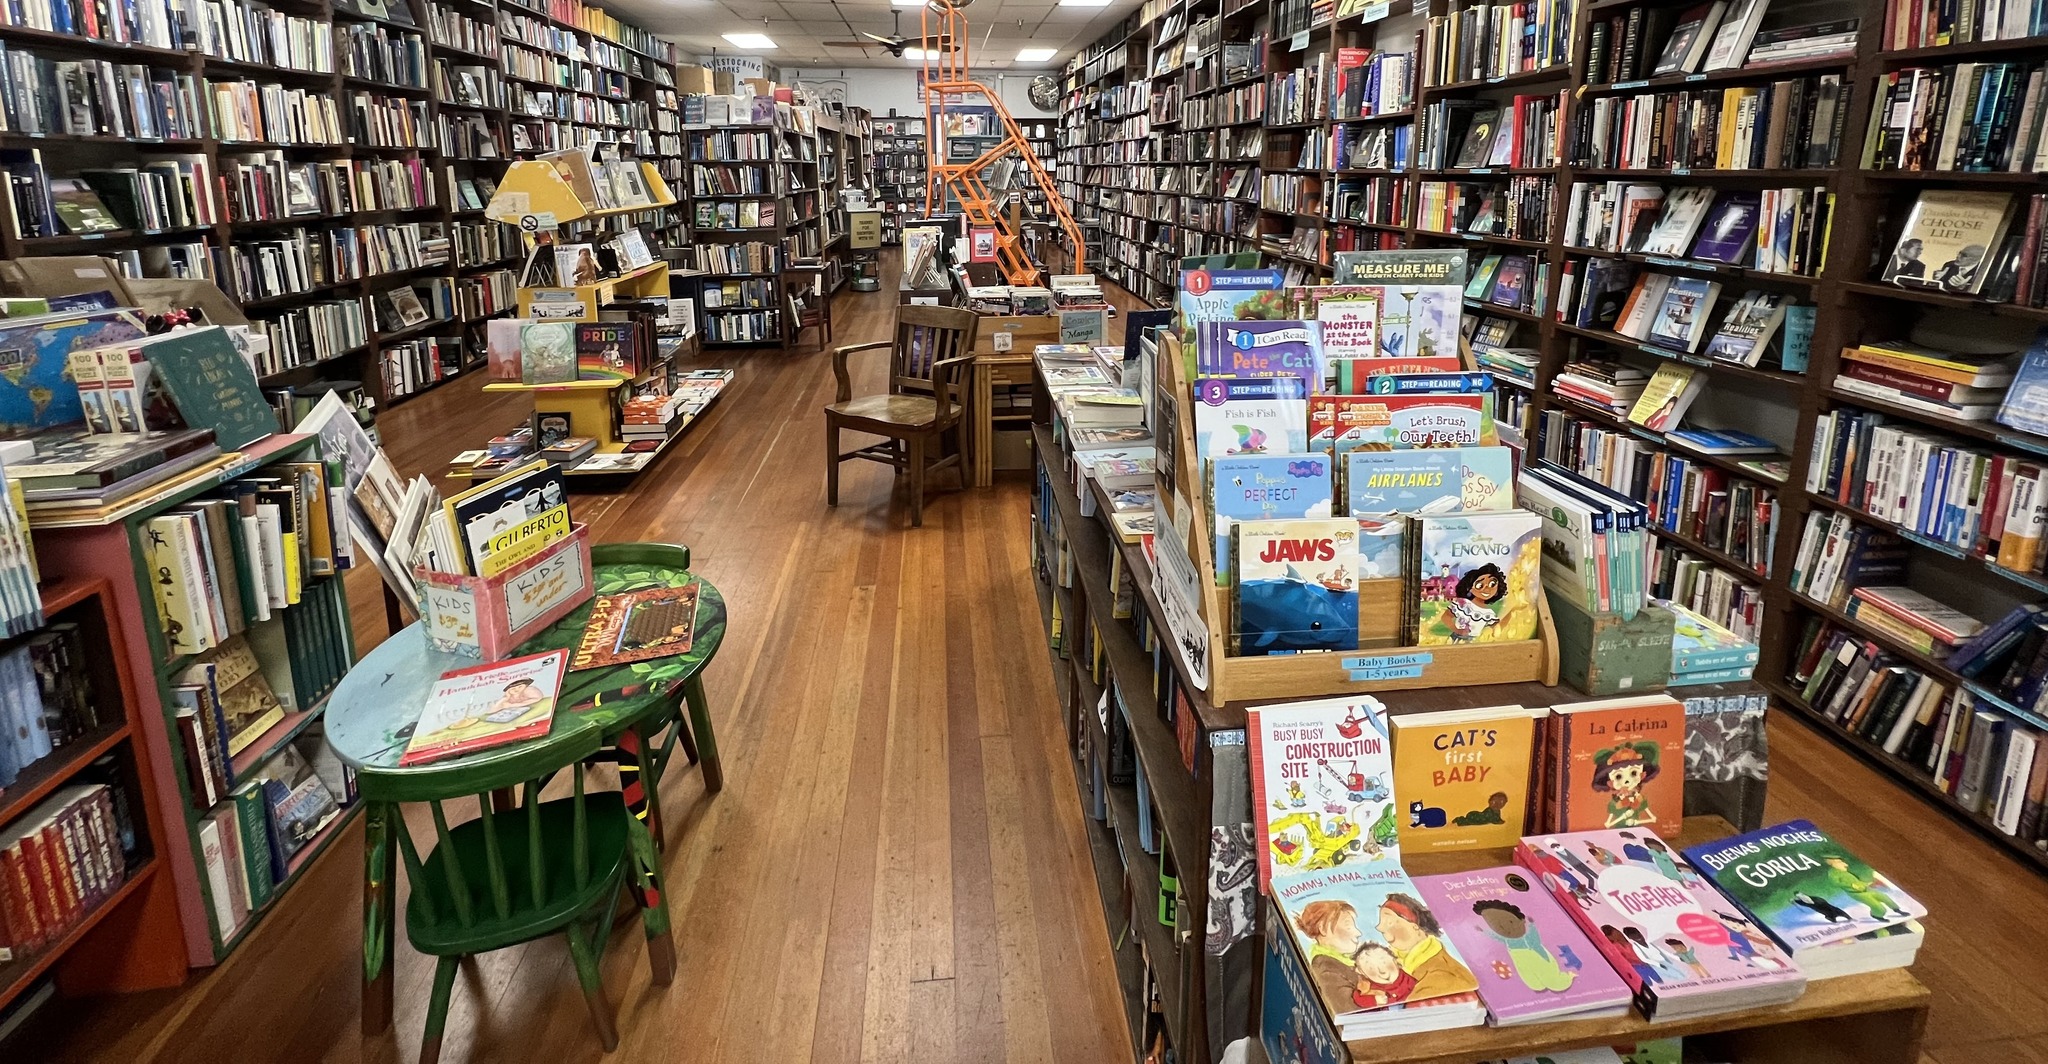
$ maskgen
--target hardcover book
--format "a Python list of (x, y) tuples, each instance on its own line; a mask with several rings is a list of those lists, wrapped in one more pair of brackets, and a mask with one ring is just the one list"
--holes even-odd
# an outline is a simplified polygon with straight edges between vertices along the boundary
[(1347, 251), (1334, 254), (1335, 284), (1378, 289), (1380, 310), (1379, 333), (1382, 354), (1390, 356), (1452, 356), (1458, 354), (1468, 253), (1457, 251)]
[(1391, 747), (1384, 731), (1386, 707), (1370, 695), (1361, 695), (1249, 707), (1247, 711), (1247, 753), (1252, 789), (1261, 887), (1309, 872), (1332, 869), (1354, 871), (1401, 866)]
[[(1497, 1027), (1565, 1018), (1586, 1019), (1626, 1014), (1632, 1001), (1632, 990), (1602, 958), (1602, 954), (1538, 879), (1518, 865), (1416, 878), (1415, 884), (1438, 918), (1446, 938), (1456, 947), (1478, 977), (1478, 992)], [(1544, 1054), (1560, 1064), (1571, 1058), (1563, 1054)], [(1612, 1062), (1613, 1050), (1602, 1050)]]
[(1693, 259), (1738, 265), (1748, 261), (1756, 237), (1761, 211), (1761, 195), (1753, 191), (1728, 191), (1720, 194), (1711, 207), (1692, 246), (1690, 255)]
[(444, 504), (450, 525), (461, 533), (464, 564), (472, 575), (493, 576), (536, 552), (538, 547), (569, 537), (572, 530), (562, 469), (544, 460), (535, 460), (449, 498)]
[(1733, 906), (1659, 839), (1637, 831), (1605, 830), (1528, 837), (1516, 846), (1516, 863), (1533, 871), (1634, 992), (1636, 1006), (1652, 1021), (1672, 1020), (1790, 1001), (1804, 991), (1805, 976), (1765, 933), (1732, 911)]
[(1229, 587), (1230, 536), (1233, 526), (1240, 520), (1261, 521), (1284, 518), (1331, 517), (1333, 504), (1331, 458), (1314, 452), (1299, 454), (1221, 456), (1214, 460), (1211, 491), (1211, 508), (1214, 516), (1217, 577), (1218, 586)]
[(1640, 244), (1630, 249), (1644, 254), (1674, 256), (1681, 255), (1693, 244), (1695, 235), (1701, 227), (1714, 200), (1714, 190), (1703, 186), (1687, 186), (1672, 190), (1664, 199), (1661, 213)]
[(188, 425), (212, 430), (220, 447), (232, 451), (278, 431), (278, 418), (259, 387), (254, 372), (221, 326), (208, 326), (162, 334), (137, 343)]
[(1296, 320), (1207, 322), (1197, 326), (1196, 353), (1198, 375), (1206, 377), (1256, 378), (1290, 376), (1302, 380), (1306, 392), (1320, 391), (1323, 381), (1322, 356), (1315, 323)]
[(1346, 869), (1311, 872), (1273, 885), (1272, 892), (1326, 1009), (1342, 1030), (1355, 1014), (1407, 1009), (1427, 1004), (1465, 1002), (1477, 1007), (1479, 982), (1453, 942), (1444, 937), (1439, 919), (1398, 864), (1354, 872)]
[(1348, 451), (1344, 479), (1349, 511), (1353, 516), (1400, 514), (1416, 515), (1465, 511), (1501, 510), (1513, 507), (1512, 454), (1509, 448), (1495, 446), (1399, 451)]
[(681, 586), (652, 588), (610, 595), (600, 595), (593, 599), (588, 620), (570, 666), (570, 671), (612, 666), (686, 653), (692, 648), (699, 587), (694, 580)]
[(1523, 308), (1528, 305), (1528, 289), (1531, 277), (1531, 267), (1529, 257), (1521, 255), (1507, 255), (1502, 257), (1487, 298), (1492, 304), (1513, 308)]
[(1928, 909), (1808, 820), (1797, 820), (1690, 848), (1684, 852), (1688, 861), (1796, 957), (1806, 950), (1851, 939), (1926, 918)]
[(1338, 298), (1323, 298), (1316, 300), (1313, 311), (1322, 342), (1322, 354), (1326, 367), (1331, 360), (1342, 358), (1369, 358), (1380, 354), (1378, 331), (1380, 311), (1376, 289)]
[(1350, 518), (1311, 518), (1237, 523), (1233, 538), (1235, 640), (1237, 653), (1248, 656), (1358, 648), (1358, 524)]
[(1705, 353), (1714, 358), (1747, 366), (1757, 365), (1786, 316), (1789, 299), (1785, 294), (1751, 290), (1738, 299), (1725, 316), (1720, 327), (1709, 341)]
[(1689, 353), (1697, 349), (1720, 288), (1719, 283), (1691, 277), (1673, 277), (1666, 289), (1651, 325), (1647, 339), (1658, 346)]
[(1676, 839), (1682, 827), (1684, 788), (1685, 719), (1683, 703), (1661, 693), (1555, 705), (1548, 725), (1554, 740), (1545, 754), (1558, 766), (1557, 791), (1550, 798), (1555, 823), (1565, 831), (1633, 829)]
[(486, 321), (486, 339), (489, 380), (496, 382), (523, 383), (521, 338), (523, 327), (532, 323), (530, 319), (500, 318)]
[(576, 363), (578, 380), (628, 380), (636, 376), (638, 368), (634, 352), (635, 344), (634, 327), (629, 323), (601, 322), (576, 324)]
[(550, 731), (568, 651), (557, 650), (444, 672), (430, 693), (400, 761), (401, 766), (430, 763), (545, 735)]
[(1416, 536), (1414, 577), (1418, 581), (1415, 644), (1436, 645), (1482, 642), (1514, 642), (1534, 637), (1538, 627), (1541, 556), (1541, 518), (1523, 510), (1416, 518), (1409, 531)]
[(1513, 846), (1527, 823), (1529, 779), (1534, 743), (1534, 713), (1518, 705), (1489, 708), (1399, 715), (1390, 719), (1394, 750), (1394, 787), (1406, 808), (1400, 823), (1401, 844), (1410, 852), (1421, 852)]
[(1990, 270), (1991, 255), (2000, 247), (2013, 213), (2013, 197), (2008, 193), (1945, 189), (1922, 189), (1880, 277), (1883, 282), (1906, 287), (1930, 288), (1953, 294), (1974, 295), (1980, 291)]
[(578, 379), (576, 338), (578, 323), (565, 321), (528, 321), (520, 328), (521, 368), (524, 383), (531, 385), (567, 383)]

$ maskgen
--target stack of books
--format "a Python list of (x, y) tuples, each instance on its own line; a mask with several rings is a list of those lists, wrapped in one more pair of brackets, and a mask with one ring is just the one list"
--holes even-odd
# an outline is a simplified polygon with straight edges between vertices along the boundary
[(1982, 356), (1959, 353), (1903, 342), (1865, 344), (1843, 350), (1841, 367), (1833, 386), (1839, 391), (1875, 399), (1923, 413), (1964, 421), (1989, 420), (1996, 412), (2014, 378), (2018, 358), (2011, 355)]
[(1617, 417), (1627, 415), (1647, 386), (1648, 375), (1638, 368), (1610, 360), (1582, 359), (1567, 363), (1552, 383), (1553, 390), (1558, 394), (1605, 411)]
[(1760, 656), (1758, 646), (1682, 604), (1660, 599), (1657, 604), (1673, 613), (1675, 618), (1669, 688), (1748, 681)]
[[(1742, 919), (1730, 923), (1745, 933), (1760, 927), (1814, 980), (1910, 966), (1925, 936), (1926, 907), (1860, 859), (1848, 848), (1809, 821), (1797, 820), (1684, 850), (1686, 861), (1741, 910)], [(1719, 913), (1726, 922), (1733, 914)]]

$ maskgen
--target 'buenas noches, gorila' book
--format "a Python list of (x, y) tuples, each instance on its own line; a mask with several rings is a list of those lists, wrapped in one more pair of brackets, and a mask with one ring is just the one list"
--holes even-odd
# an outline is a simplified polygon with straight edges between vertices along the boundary
[(1686, 858), (1752, 918), (1797, 956), (1807, 949), (1838, 942), (1924, 918), (1929, 910), (1808, 820), (1798, 820), (1687, 849)]
[(1635, 993), (1636, 1006), (1652, 1021), (1672, 1020), (1792, 1001), (1804, 991), (1805, 976), (1768, 935), (1742, 917), (1696, 870), (1645, 833), (1610, 830), (1524, 838), (1515, 850), (1516, 862), (1535, 873)]
[(1357, 649), (1358, 642), (1358, 524), (1351, 518), (1312, 518), (1238, 523), (1234, 530), (1235, 635), (1239, 654), (1249, 655)]
[(1541, 519), (1527, 511), (1510, 511), (1416, 518), (1410, 534), (1418, 534), (1416, 645), (1513, 642), (1533, 638), (1538, 628), (1541, 552)]
[(1206, 377), (1269, 377), (1288, 376), (1300, 378), (1310, 393), (1321, 389), (1323, 382), (1321, 349), (1315, 323), (1296, 320), (1205, 322), (1197, 327), (1196, 354), (1198, 375)]
[(1480, 996), (1498, 1027), (1562, 1018), (1587, 1019), (1627, 1013), (1632, 999), (1631, 988), (1620, 978), (1574, 920), (1562, 910), (1546, 888), (1526, 868), (1509, 866), (1417, 878), (1414, 883), (1477, 978)]
[(1215, 525), (1217, 576), (1218, 586), (1229, 587), (1230, 530), (1238, 521), (1332, 516), (1332, 473), (1330, 457), (1317, 453), (1295, 454), (1226, 456), (1215, 459), (1211, 496)]

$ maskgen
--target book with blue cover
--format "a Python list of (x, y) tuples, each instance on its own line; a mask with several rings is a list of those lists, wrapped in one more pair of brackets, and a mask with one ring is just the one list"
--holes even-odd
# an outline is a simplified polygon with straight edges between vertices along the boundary
[(1194, 381), (1194, 439), (1197, 456), (1204, 461), (1229, 455), (1298, 453), (1308, 450), (1306, 387), (1298, 377), (1206, 378)]
[(1475, 446), (1454, 448), (1395, 451), (1352, 451), (1345, 454), (1344, 480), (1349, 512), (1354, 515), (1398, 513), (1417, 514), (1512, 508), (1513, 504), (1513, 457), (1510, 449), (1502, 446)]
[(1995, 417), (1998, 423), (2022, 431), (2039, 435), (2048, 435), (2048, 327), (2044, 327), (2023, 355)]
[(1293, 376), (1301, 379), (1310, 392), (1319, 390), (1323, 382), (1322, 354), (1316, 322), (1296, 320), (1203, 322), (1196, 327), (1196, 366), (1198, 376), (1239, 377)]
[(1329, 456), (1319, 453), (1234, 455), (1215, 458), (1211, 484), (1211, 508), (1215, 525), (1217, 585), (1229, 587), (1230, 532), (1239, 521), (1332, 516), (1333, 470)]
[(1197, 325), (1203, 322), (1293, 318), (1293, 303), (1285, 296), (1283, 271), (1272, 269), (1202, 269), (1182, 270), (1177, 296), (1178, 326), (1192, 377)]
[(1714, 202), (1691, 248), (1691, 258), (1740, 266), (1748, 260), (1758, 226), (1761, 209), (1761, 195), (1755, 191), (1728, 191), (1722, 193)]
[(1647, 339), (1657, 346), (1690, 353), (1697, 349), (1720, 288), (1719, 283), (1691, 277), (1673, 277), (1665, 292)]
[(1357, 523), (1347, 517), (1238, 522), (1233, 532), (1234, 640), (1238, 654), (1251, 656), (1318, 651), (1353, 650), (1358, 647)]

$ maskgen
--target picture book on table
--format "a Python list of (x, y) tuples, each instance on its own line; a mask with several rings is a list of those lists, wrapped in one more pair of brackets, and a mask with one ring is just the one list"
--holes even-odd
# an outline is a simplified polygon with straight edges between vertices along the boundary
[(1234, 584), (1235, 642), (1238, 654), (1256, 655), (1357, 649), (1358, 642), (1358, 524), (1350, 518), (1310, 518), (1237, 523), (1233, 533), (1232, 577)]
[(1191, 374), (1198, 323), (1252, 320), (1280, 320), (1294, 317), (1293, 306), (1285, 295), (1283, 271), (1273, 269), (1190, 269), (1182, 271), (1178, 293), (1178, 327)]
[(1273, 883), (1271, 890), (1319, 997), (1340, 1027), (1353, 1015), (1463, 1001), (1477, 1003), (1480, 983), (1455, 943), (1446, 938), (1439, 918), (1398, 863), (1361, 869), (1339, 867)]
[(429, 763), (547, 734), (551, 727), (568, 651), (552, 651), (443, 673), (428, 697), (400, 761), (401, 766)]
[(1194, 439), (1197, 454), (1204, 460), (1230, 455), (1251, 454), (1297, 453), (1309, 450), (1307, 434), (1307, 393), (1301, 380), (1294, 377), (1263, 378), (1204, 378), (1194, 382)]
[(1380, 309), (1378, 327), (1381, 354), (1389, 356), (1453, 356), (1458, 354), (1463, 307), (1463, 292), (1467, 277), (1466, 251), (1341, 251), (1334, 256), (1335, 283), (1339, 286), (1377, 288)]
[(1493, 445), (1498, 443), (1489, 395), (1469, 394), (1439, 395), (1316, 395), (1307, 400), (1308, 448), (1340, 455), (1356, 450), (1393, 450)]
[(667, 586), (599, 596), (592, 600), (590, 613), (570, 667), (570, 672), (605, 667), (686, 653), (692, 648), (699, 593), (699, 584), (694, 580), (679, 586)]
[(1512, 642), (1533, 638), (1538, 628), (1541, 556), (1541, 518), (1524, 510), (1421, 517), (1413, 521), (1410, 532), (1416, 536), (1414, 573), (1418, 582), (1415, 645)]
[(1207, 322), (1198, 325), (1196, 336), (1196, 368), (1199, 376), (1254, 378), (1289, 376), (1301, 379), (1307, 392), (1321, 390), (1323, 381), (1322, 354), (1315, 323), (1295, 320)]
[(1926, 918), (1928, 909), (1808, 820), (1797, 820), (1689, 848), (1683, 852), (1692, 865), (1785, 947), (1797, 954), (1808, 948), (1839, 942)]
[(1804, 990), (1805, 976), (1767, 934), (1745, 919), (1696, 870), (1651, 833), (1633, 830), (1605, 830), (1525, 837), (1515, 848), (1516, 863), (1535, 872), (1634, 992), (1637, 1006), (1650, 1020), (1669, 1019), (1790, 1000)]
[[(1436, 915), (1449, 939), (1458, 949), (1477, 977), (1479, 994), (1498, 1027), (1562, 1018), (1586, 1019), (1627, 1013), (1632, 999), (1631, 990), (1540, 880), (1518, 865), (1415, 878), (1415, 884)], [(1570, 1058), (1556, 1054), (1546, 1054), (1559, 1062)]]
[(634, 348), (635, 342), (634, 328), (629, 322), (599, 322), (576, 324), (576, 364), (579, 380), (628, 380), (635, 376), (637, 371)]
[(1446, 712), (1405, 714), (1390, 720), (1394, 750), (1395, 788), (1406, 808), (1400, 826), (1402, 845), (1411, 853), (1514, 845), (1526, 825), (1529, 775), (1534, 745), (1535, 713), (1518, 705)]
[(1399, 868), (1401, 864), (1391, 745), (1385, 731), (1386, 707), (1369, 694), (1249, 707), (1247, 711), (1246, 752), (1251, 780), (1261, 887), (1292, 880), (1303, 874), (1333, 869)]
[(1566, 831), (1605, 829), (1647, 829), (1666, 838), (1676, 838), (1683, 824), (1685, 719), (1682, 703), (1665, 695), (1648, 695), (1555, 705), (1549, 723), (1555, 742), (1554, 762), (1563, 770), (1554, 807), (1554, 823)]
[(1238, 521), (1332, 516), (1332, 473), (1330, 457), (1314, 452), (1301, 454), (1233, 455), (1214, 459), (1211, 487), (1211, 504), (1215, 525), (1217, 586), (1229, 587), (1230, 530)]

